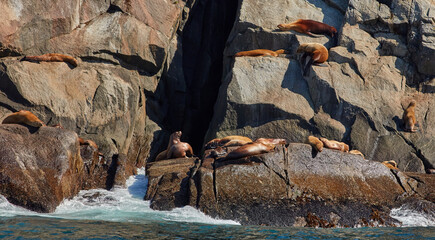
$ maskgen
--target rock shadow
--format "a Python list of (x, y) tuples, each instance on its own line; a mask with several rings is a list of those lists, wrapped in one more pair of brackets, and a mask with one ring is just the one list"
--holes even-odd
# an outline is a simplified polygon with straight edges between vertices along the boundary
[(304, 97), (307, 101), (312, 109), (315, 109), (314, 104), (311, 98), (309, 90), (309, 87), (302, 74), (302, 70), (299, 64), (299, 61), (291, 59), (290, 58), (289, 64), (284, 76), (283, 80), (281, 84), (281, 87), (289, 89), (290, 91), (300, 95)]

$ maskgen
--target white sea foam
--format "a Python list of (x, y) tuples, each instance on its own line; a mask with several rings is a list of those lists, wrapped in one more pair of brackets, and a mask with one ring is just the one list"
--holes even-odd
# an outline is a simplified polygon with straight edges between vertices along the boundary
[(391, 217), (396, 219), (402, 222), (402, 226), (407, 227), (422, 227), (435, 226), (435, 217), (434, 213), (427, 213), (413, 209), (406, 205), (404, 205), (399, 208), (392, 209), (390, 215)]
[(115, 188), (110, 191), (102, 189), (83, 190), (73, 199), (65, 200), (58, 206), (54, 213), (46, 214), (39, 214), (11, 204), (0, 194), (0, 217), (27, 216), (53, 217), (66, 219), (89, 220), (98, 220), (122, 222), (132, 222), (145, 223), (151, 221), (161, 221), (192, 222), (210, 224), (239, 224), (235, 221), (214, 219), (208, 216), (194, 208), (189, 206), (174, 209), (170, 211), (155, 211), (150, 208), (150, 202), (142, 200), (146, 193), (147, 180), (144, 169), (139, 169), (138, 175), (130, 177), (127, 181), (127, 188)]

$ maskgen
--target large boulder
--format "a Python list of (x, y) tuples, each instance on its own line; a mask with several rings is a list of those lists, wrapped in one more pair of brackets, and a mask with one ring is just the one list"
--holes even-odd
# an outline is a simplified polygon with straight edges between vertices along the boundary
[(0, 125), (0, 193), (7, 198), (9, 202), (39, 212), (52, 212), (60, 203), (65, 198), (71, 198), (81, 189), (82, 183), (85, 176), (84, 164), (80, 154), (80, 149), (77, 134), (71, 131), (50, 127), (42, 127), (38, 128), (21, 126), (16, 124)]
[[(225, 155), (217, 157), (215, 150), (207, 150), (201, 162), (195, 165), (192, 161), (168, 160), (164, 162), (148, 163), (150, 179), (148, 184), (150, 197), (152, 209), (170, 209), (179, 204), (181, 199), (209, 215), (219, 218), (230, 219), (249, 225), (263, 225), (305, 227), (384, 226), (396, 226), (401, 224), (389, 216), (391, 209), (406, 205), (415, 206), (424, 205), (428, 209), (434, 209), (432, 189), (434, 184), (435, 175), (402, 172), (390, 169), (378, 162), (364, 159), (360, 156), (325, 148), (321, 153), (315, 152), (309, 144), (291, 143), (288, 147), (278, 146), (273, 152), (238, 159), (226, 160)], [(238, 147), (228, 148), (229, 151)]]

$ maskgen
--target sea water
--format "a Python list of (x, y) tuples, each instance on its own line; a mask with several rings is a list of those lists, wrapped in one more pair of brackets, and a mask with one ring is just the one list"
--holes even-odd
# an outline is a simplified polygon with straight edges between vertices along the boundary
[(146, 192), (147, 179), (142, 168), (139, 174), (128, 179), (126, 188), (115, 188), (110, 191), (99, 189), (81, 191), (77, 196), (70, 200), (66, 200), (58, 207), (54, 213), (46, 214), (36, 213), (11, 204), (0, 194), (0, 239), (431, 239), (435, 239), (435, 220), (430, 216), (407, 209), (396, 209), (392, 210), (392, 216), (402, 222), (404, 227), (390, 228), (346, 228), (324, 229), (283, 227), (243, 226), (233, 220), (214, 219), (189, 206), (168, 211), (155, 211), (150, 208), (150, 202), (142, 200)]

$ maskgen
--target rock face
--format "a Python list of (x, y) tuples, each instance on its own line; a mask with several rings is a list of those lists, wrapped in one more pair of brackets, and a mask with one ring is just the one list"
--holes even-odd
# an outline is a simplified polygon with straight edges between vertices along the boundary
[[(98, 162), (98, 157), (88, 157), (83, 160), (77, 136), (74, 132), (52, 127), (43, 127), (39, 128), (29, 127), (14, 124), (0, 125), (0, 194), (4, 195), (11, 203), (39, 212), (53, 212), (63, 199), (73, 197), (79, 190), (106, 186), (102, 183), (92, 177), (101, 176), (106, 179), (107, 168), (103, 163)], [(93, 155), (92, 149), (82, 149), (86, 151)]]
[[(348, 143), (351, 148), (360, 150), (367, 157), (378, 161), (395, 160), (401, 170), (422, 172), (435, 166), (433, 132), (433, 111), (431, 106), (435, 103), (435, 94), (430, 90), (435, 74), (428, 69), (434, 69), (433, 52), (435, 48), (434, 34), (434, 5), (430, 1), (422, 0), (412, 2), (404, 1), (319, 1), (313, 2), (300, 0), (264, 2), (245, 0), (240, 4), (239, 13), (227, 43), (223, 83), (220, 88), (213, 119), (204, 142), (214, 138), (230, 135), (244, 135), (252, 138), (261, 137), (283, 138), (296, 142), (304, 142), (308, 135), (318, 135)], [(277, 30), (277, 24), (290, 22), (298, 19), (311, 19), (323, 22), (335, 27), (339, 32), (337, 40), (324, 36), (315, 38), (292, 31), (281, 32)], [(313, 66), (308, 77), (303, 78), (296, 51), (298, 44), (317, 41), (329, 49), (329, 61), (323, 66)], [(405, 132), (401, 119), (404, 110), (412, 99), (417, 100), (416, 115), (421, 129), (416, 133)], [(284, 57), (253, 57), (231, 58), (236, 52), (258, 48), (275, 49), (288, 49), (291, 53)]]
[[(127, 175), (133, 174), (132, 169), (143, 165), (150, 151), (151, 143), (159, 134), (161, 121), (153, 110), (153, 96), (148, 102), (146, 94), (154, 95), (170, 48), (171, 41), (181, 21), (185, 2), (181, 1), (168, 1), (163, 4), (159, 1), (148, 0), (144, 1), (84, 1), (74, 0), (52, 3), (38, 2), (8, 1), (0, 3), (0, 7), (5, 13), (0, 18), (4, 24), (0, 28), (0, 120), (12, 112), (24, 109), (31, 111), (48, 125), (60, 124), (66, 129), (74, 131), (81, 137), (95, 141), (106, 159), (115, 159), (118, 155), (126, 156)], [(47, 53), (62, 53), (75, 57), (80, 63), (75, 69), (63, 62), (36, 62), (20, 61), (25, 55), (40, 55)]]
[[(150, 179), (148, 186), (148, 192), (157, 197), (150, 197), (152, 209), (170, 210), (183, 201), (214, 217), (234, 220), (246, 225), (255, 225), (327, 227), (346, 226), (393, 226), (401, 224), (389, 216), (390, 210), (405, 203), (412, 203), (412, 206), (426, 205), (427, 209), (434, 209), (433, 194), (435, 175), (399, 172), (388, 168), (378, 162), (364, 159), (360, 156), (328, 149), (318, 153), (314, 152), (309, 144), (291, 143), (288, 147), (280, 146), (273, 152), (234, 160), (224, 160), (225, 156), (215, 159), (210, 157), (212, 150), (206, 151), (204, 160), (195, 166), (193, 160), (168, 160), (164, 162), (150, 163), (148, 167)], [(179, 194), (183, 193), (184, 198)]]
[[(196, 155), (201, 156), (203, 144), (216, 137), (242, 135), (252, 138), (283, 138), (291, 142), (303, 142), (310, 134), (345, 142), (375, 161), (395, 160), (402, 171), (423, 173), (435, 167), (434, 135), (435, 75), (433, 58), (435, 50), (434, 5), (430, 0), (363, 0), (279, 0), (275, 1), (233, 0), (158, 1), (154, 0), (72, 0), (53, 3), (46, 1), (0, 1), (1, 16), (0, 37), (0, 121), (8, 114), (22, 109), (31, 111), (49, 126), (59, 124), (83, 138), (95, 141), (100, 149), (84, 146), (74, 150), (79, 157), (66, 161), (83, 170), (76, 172), (78, 187), (58, 185), (62, 190), (23, 191), (21, 185), (1, 185), (2, 193), (12, 198), (14, 191), (24, 193), (12, 201), (42, 211), (52, 211), (61, 198), (71, 196), (82, 187), (123, 185), (126, 177), (134, 173), (134, 169), (154, 160), (155, 156), (165, 148), (170, 134), (181, 129), (184, 142), (191, 143)], [(245, 223), (262, 223), (254, 210), (270, 208), (269, 223), (279, 225), (354, 224), (384, 211), (401, 192), (415, 192), (433, 199), (423, 183), (432, 182), (424, 178), (379, 171), (374, 163), (363, 162), (360, 170), (353, 156), (334, 154), (327, 150), (312, 160), (306, 146), (296, 151), (292, 144), (289, 149), (268, 155), (273, 161), (254, 156), (247, 164), (214, 164), (215, 159), (207, 157), (201, 160), (175, 160), (150, 164), (146, 171), (152, 178), (153, 189), (147, 196), (156, 210), (191, 204), (214, 216), (229, 217)], [(278, 32), (277, 25), (299, 19), (312, 19), (334, 26), (338, 31), (337, 38), (307, 36), (293, 31)], [(321, 66), (312, 66), (308, 77), (303, 77), (296, 50), (299, 45), (308, 42), (322, 43), (329, 49), (329, 60)], [(21, 171), (30, 171), (35, 158), (25, 158), (27, 150), (35, 156), (37, 149), (27, 145), (16, 152), (8, 152), (13, 162), (1, 161), (0, 170), (4, 179), (14, 179), (6, 166), (26, 161)], [(80, 64), (74, 68), (63, 62), (23, 62), (23, 56), (62, 52), (76, 58)], [(405, 133), (401, 120), (403, 111), (413, 98), (417, 103), (416, 112), (419, 129), (417, 133)], [(278, 57), (232, 57), (236, 52), (258, 48), (288, 50), (289, 54)], [(279, 216), (295, 202), (309, 198), (310, 202), (292, 212), (285, 222), (273, 223), (274, 213)], [(344, 202), (337, 211), (349, 216), (340, 221), (331, 209), (316, 211), (322, 203), (332, 207), (337, 202)], [(54, 163), (63, 158), (52, 144), (38, 150), (53, 153), (47, 163)], [(249, 185), (247, 189), (241, 191), (248, 201), (237, 197), (228, 182)], [(63, 179), (73, 174), (73, 168), (59, 168), (54, 164), (49, 166)], [(35, 133), (19, 130), (4, 141), (47, 131), (42, 128)], [(384, 195), (377, 191), (379, 179), (392, 191)], [(35, 185), (39, 186), (56, 181), (36, 176)], [(56, 192), (48, 204), (38, 204), (49, 191)], [(349, 217), (354, 209), (361, 209), (359, 217)], [(73, 138), (56, 143), (63, 146), (70, 145)], [(329, 168), (334, 169), (326, 175), (321, 175)], [(169, 197), (173, 203), (164, 203)], [(267, 206), (269, 196), (273, 201)]]

